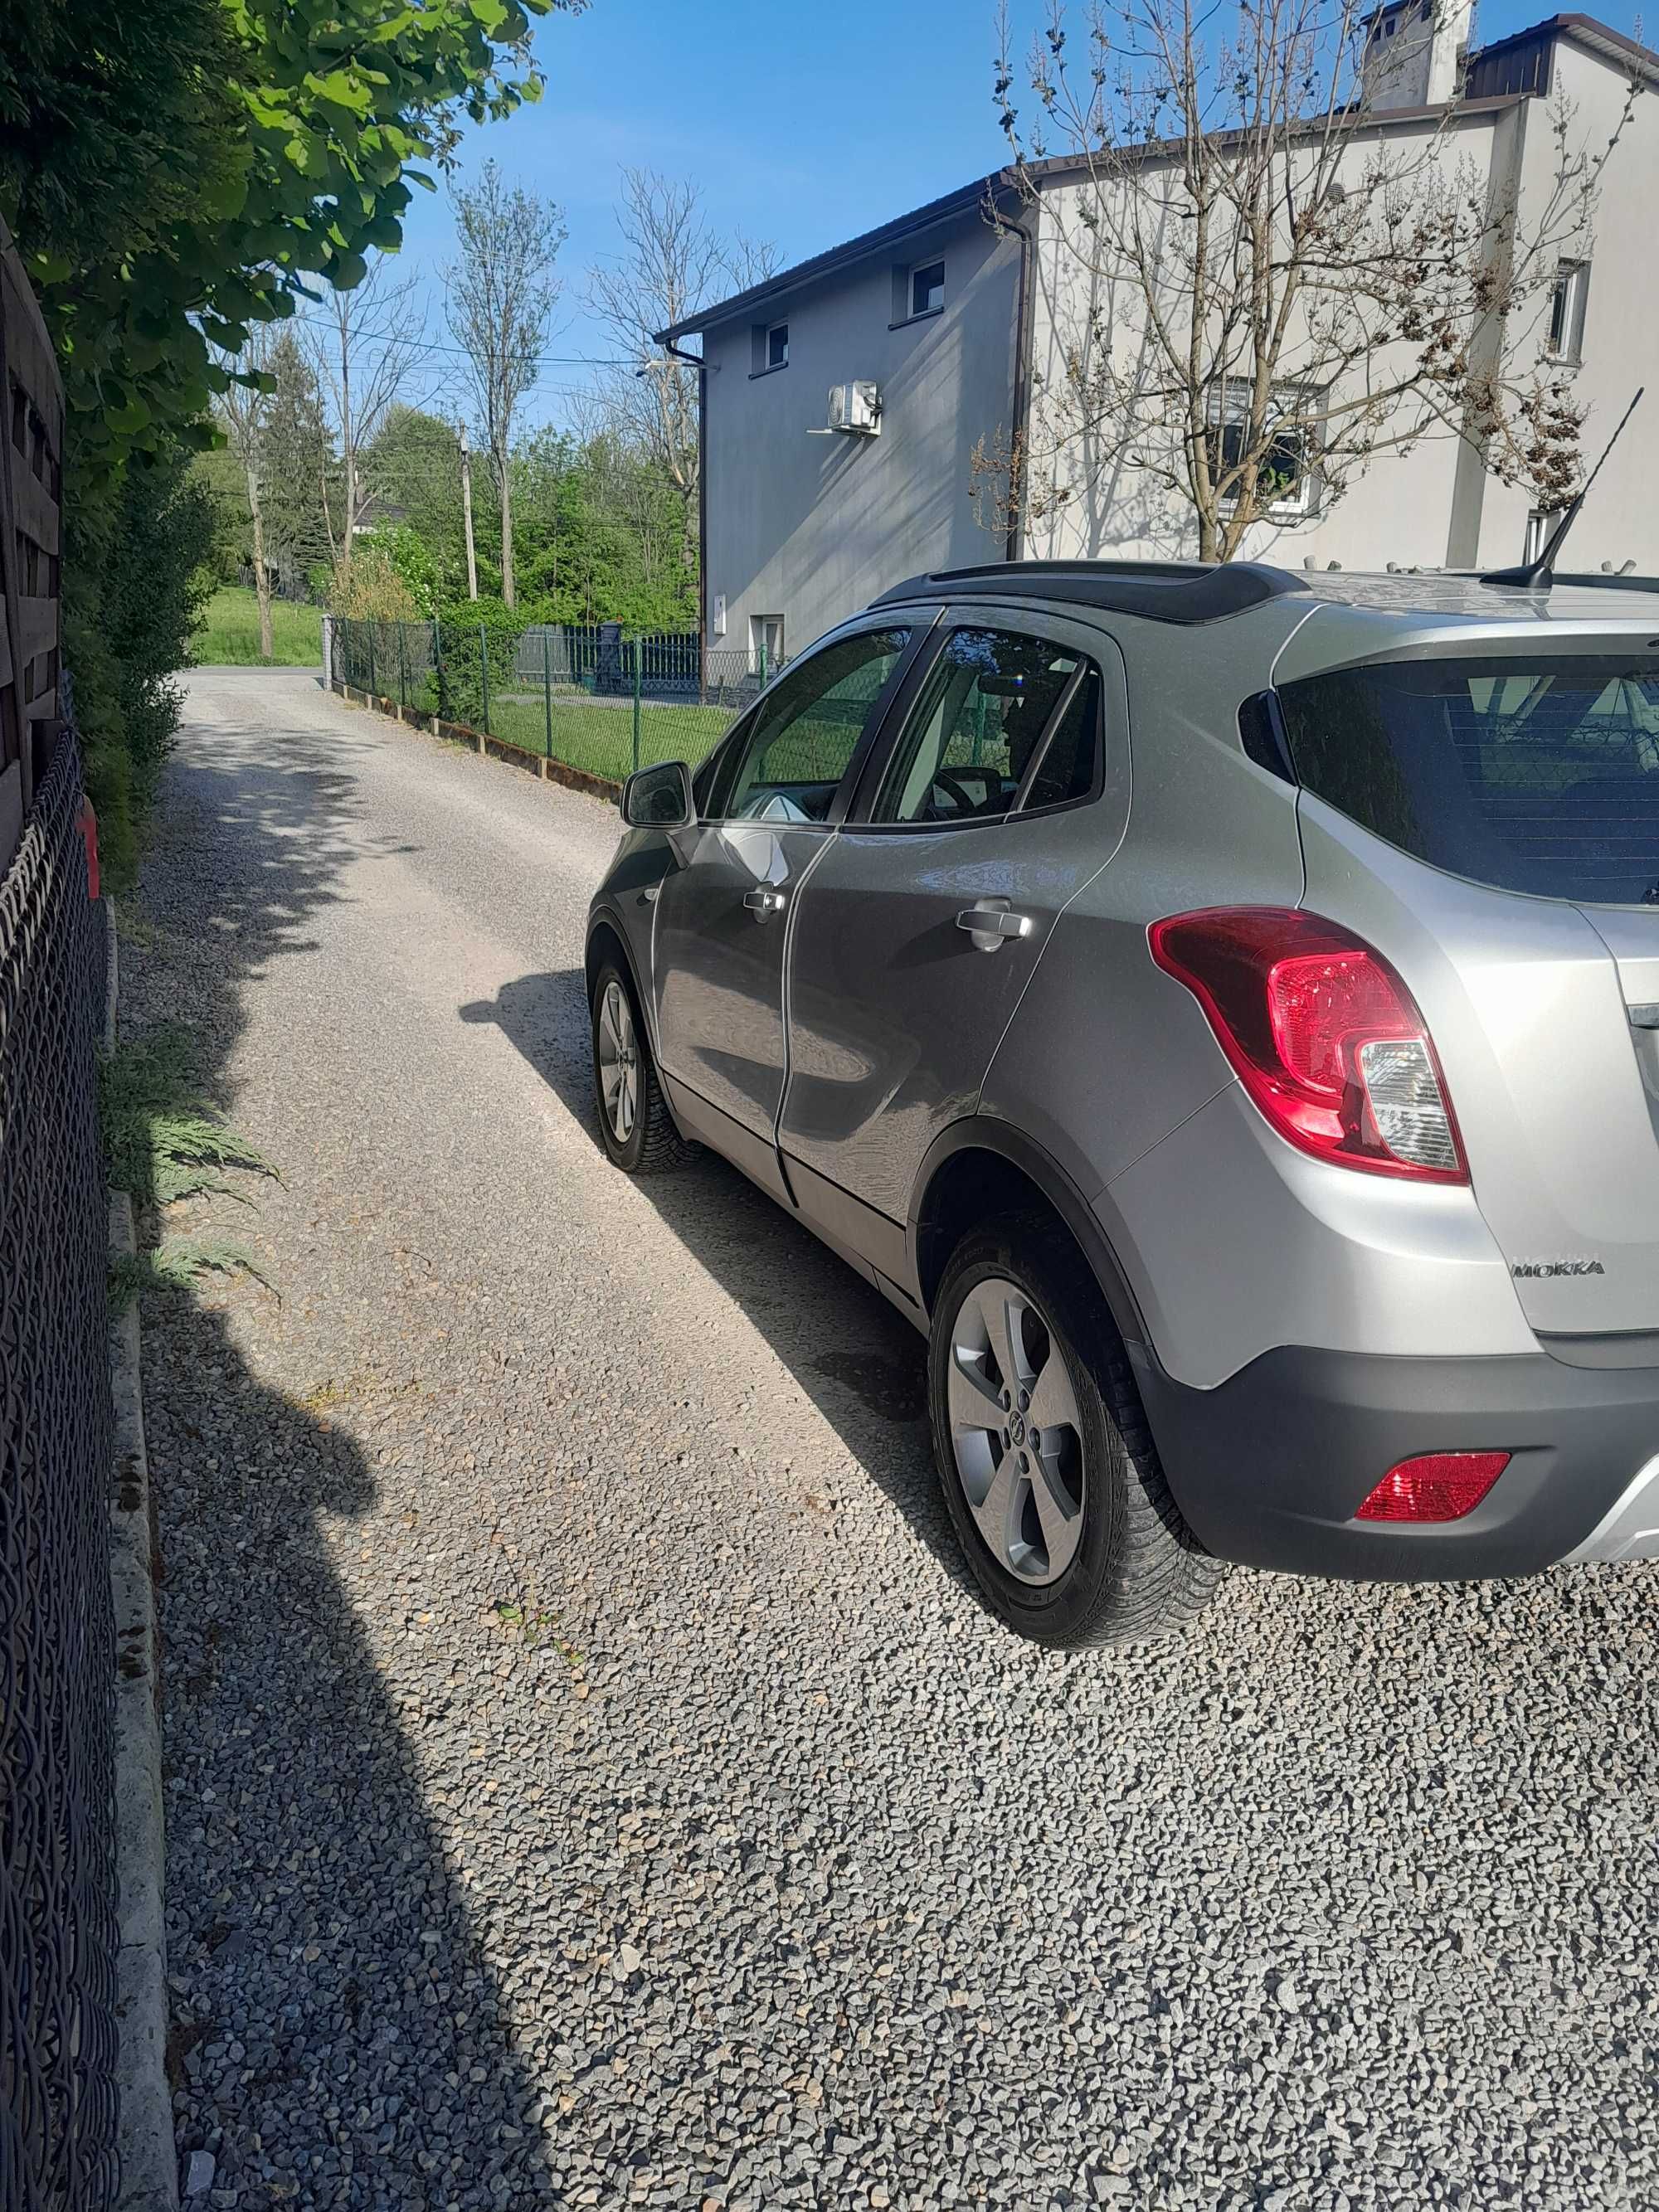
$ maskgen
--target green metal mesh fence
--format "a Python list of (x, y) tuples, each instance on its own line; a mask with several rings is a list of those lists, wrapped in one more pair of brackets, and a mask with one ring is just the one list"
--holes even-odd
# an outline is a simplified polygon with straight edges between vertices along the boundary
[(619, 781), (636, 767), (676, 758), (696, 766), (778, 670), (761, 653), (700, 651), (696, 636), (623, 637), (613, 628), (451, 621), (397, 623), (335, 620), (332, 675), (357, 688), (465, 726), (528, 752)]

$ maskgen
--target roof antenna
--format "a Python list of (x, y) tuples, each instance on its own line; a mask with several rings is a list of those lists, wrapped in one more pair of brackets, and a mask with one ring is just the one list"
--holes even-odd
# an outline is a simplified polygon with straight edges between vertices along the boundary
[(1555, 559), (1584, 501), (1585, 498), (1643, 395), (1645, 387), (1638, 387), (1597, 462), (1538, 556), (1532, 561), (1519, 566), (1483, 574), (1479, 580), (1484, 584), (1548, 590), (1553, 584)]

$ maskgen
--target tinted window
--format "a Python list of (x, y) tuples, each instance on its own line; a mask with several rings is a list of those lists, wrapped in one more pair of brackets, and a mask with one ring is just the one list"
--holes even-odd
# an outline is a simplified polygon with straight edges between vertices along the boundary
[(1100, 681), (1097, 669), (1076, 653), (1030, 635), (978, 629), (955, 630), (945, 642), (898, 744), (872, 816), (876, 822), (944, 823), (1006, 815), (1062, 702), (1066, 711), (1042, 754), (1028, 805), (1049, 805), (1086, 795), (1093, 785), (1100, 717)]
[(1306, 787), (1402, 850), (1463, 877), (1503, 888), (1575, 900), (1659, 903), (1659, 658), (1535, 656), (1395, 664), (1343, 672), (1283, 686), (1280, 696), (1297, 777)]
[(735, 762), (732, 786), (719, 811), (727, 816), (760, 816), (785, 820), (824, 820), (869, 717), (908, 641), (908, 629), (887, 629), (841, 639), (792, 668), (756, 708), (746, 745)]

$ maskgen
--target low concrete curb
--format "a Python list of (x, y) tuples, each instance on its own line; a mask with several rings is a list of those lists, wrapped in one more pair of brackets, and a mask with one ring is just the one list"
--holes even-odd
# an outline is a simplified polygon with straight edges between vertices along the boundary
[[(167, 2022), (163, 1879), (164, 1830), (161, 1762), (159, 1624), (155, 1595), (159, 1566), (143, 1426), (138, 1310), (135, 1298), (111, 1324), (111, 1376), (115, 1421), (111, 1564), (116, 1632), (115, 1797), (120, 1935), (118, 1997), (120, 2191), (118, 2212), (177, 2212), (179, 2170), (166, 2066)], [(109, 1199), (111, 1255), (137, 1255), (136, 1223), (131, 1197), (118, 1192)], [(106, 906), (109, 940), (104, 1048), (114, 1048), (117, 981), (113, 909)]]
[(348, 704), (362, 707), (448, 742), (459, 744), (521, 769), (531, 775), (614, 803), (620, 797), (622, 784), (542, 754), (531, 751), (465, 725), (451, 722), (335, 678), (328, 687)]

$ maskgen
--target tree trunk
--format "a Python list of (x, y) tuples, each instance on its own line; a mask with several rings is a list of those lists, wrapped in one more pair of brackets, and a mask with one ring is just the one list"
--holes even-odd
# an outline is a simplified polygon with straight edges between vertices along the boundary
[(253, 541), (253, 562), (258, 609), (261, 658), (268, 662), (274, 659), (274, 648), (270, 580), (265, 558), (262, 507), (257, 468), (250, 464), (246, 471)]
[(510, 469), (506, 455), (499, 456), (501, 552), (501, 598), (509, 610), (515, 606), (515, 589), (510, 477)]

